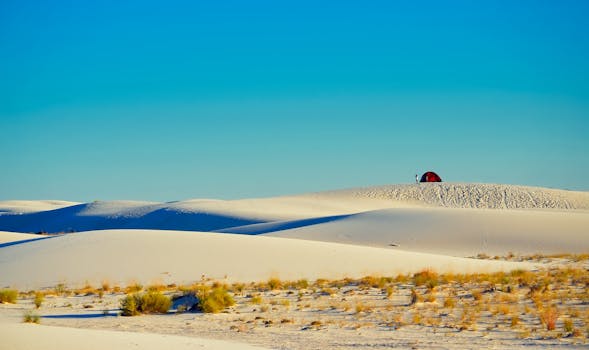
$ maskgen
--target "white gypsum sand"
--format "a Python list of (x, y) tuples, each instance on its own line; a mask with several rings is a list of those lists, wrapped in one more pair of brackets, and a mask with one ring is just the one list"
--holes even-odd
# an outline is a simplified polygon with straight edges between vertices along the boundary
[(532, 267), (528, 264), (499, 261), (489, 261), (403, 251), (390, 249), (270, 237), (179, 231), (129, 230), (108, 230), (75, 233), (0, 249), (1, 285), (21, 288), (33, 288), (48, 287), (61, 283), (80, 285), (88, 281), (99, 283), (103, 278), (120, 284), (135, 280), (145, 283), (160, 281), (167, 283), (186, 283), (200, 279), (201, 275), (222, 280), (227, 277), (229, 281), (250, 281), (267, 279), (274, 276), (284, 279), (300, 279), (359, 277), (372, 274), (387, 275), (416, 272), (426, 268), (434, 268), (441, 272), (463, 273), (481, 271), (487, 272)]

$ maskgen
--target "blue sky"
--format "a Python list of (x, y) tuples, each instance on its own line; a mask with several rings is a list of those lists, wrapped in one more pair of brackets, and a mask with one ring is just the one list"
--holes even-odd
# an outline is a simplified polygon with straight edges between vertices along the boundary
[(82, 201), (115, 199), (172, 200), (191, 198), (244, 198), (413, 181), (414, 173), (435, 170), (447, 181), (504, 183), (588, 190), (589, 146), (589, 3), (585, 1), (418, 1), (302, 1), (290, 2), (264, 1), (99, 1), (29, 1), (3, 0), (0, 6), (0, 199), (61, 199)]

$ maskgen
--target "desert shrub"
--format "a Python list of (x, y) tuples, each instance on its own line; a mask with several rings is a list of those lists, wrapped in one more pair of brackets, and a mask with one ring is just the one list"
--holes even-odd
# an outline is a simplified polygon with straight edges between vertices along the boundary
[(277, 290), (282, 289), (282, 282), (280, 279), (276, 278), (272, 278), (268, 280), (267, 284), (270, 290)]
[(110, 283), (108, 280), (103, 280), (101, 286), (102, 291), (105, 292), (109, 292), (111, 288)]
[(233, 297), (229, 294), (225, 288), (214, 288), (209, 292), (205, 294), (198, 295), (199, 302), (197, 307), (201, 310), (206, 313), (217, 313), (228, 307), (229, 307), (235, 304)]
[(138, 298), (134, 295), (128, 295), (121, 301), (120, 306), (122, 313), (123, 316), (132, 316), (139, 315), (140, 313), (137, 307), (137, 300)]
[(569, 318), (564, 320), (563, 325), (564, 331), (568, 333), (572, 333), (574, 328), (573, 323), (573, 321)]
[(304, 279), (299, 279), (301, 280), (297, 280), (294, 284), (295, 289), (307, 289), (309, 285), (309, 284), (308, 280)]
[(262, 303), (262, 299), (261, 296), (257, 295), (255, 295), (251, 297), (250, 302), (253, 304), (260, 304)]
[(555, 307), (550, 307), (545, 309), (540, 312), (540, 319), (541, 323), (545, 326), (547, 330), (554, 330), (556, 326), (556, 322), (558, 317), (558, 311)]
[(425, 285), (428, 289), (432, 289), (436, 287), (439, 283), (438, 278), (438, 274), (435, 272), (431, 270), (423, 270), (413, 275), (413, 281), (416, 286), (421, 286)]
[(160, 292), (154, 291), (150, 291), (145, 293), (136, 293), (131, 295), (127, 295), (121, 302), (122, 316), (134, 316), (139, 314), (166, 313), (169, 309), (172, 303), (171, 299)]
[(388, 281), (386, 278), (373, 276), (366, 276), (359, 280), (358, 284), (360, 287), (367, 288), (384, 288), (386, 284)]
[(410, 302), (410, 306), (411, 305), (415, 304), (418, 300), (419, 298), (417, 293), (415, 289), (413, 287), (411, 290)]
[(514, 315), (511, 317), (511, 321), (510, 325), (511, 327), (515, 327), (519, 324), (520, 320), (519, 316), (518, 315)]
[(13, 289), (4, 289), (0, 290), (0, 303), (16, 303), (17, 298), (18, 294), (18, 291)]
[(366, 312), (370, 312), (372, 309), (371, 307), (361, 302), (357, 302), (355, 307), (356, 313)]
[(44, 300), (44, 294), (41, 292), (36, 292), (35, 294), (34, 303), (37, 309), (39, 309), (42, 304)]
[(30, 311), (27, 311), (23, 316), (23, 322), (26, 323), (34, 323), (39, 324), (40, 322), (40, 316)]
[(66, 286), (65, 283), (58, 283), (54, 288), (54, 293), (57, 295), (64, 296), (70, 293)]
[(160, 283), (156, 283), (156, 284), (149, 285), (146, 289), (147, 291), (156, 292), (161, 292), (166, 290), (166, 286)]
[(454, 298), (451, 296), (447, 296), (444, 300), (444, 305), (443, 303), (444, 308), (448, 308), (450, 309), (454, 308), (456, 303)]
[(139, 283), (136, 282), (129, 285), (125, 288), (125, 293), (127, 294), (140, 292), (143, 288), (143, 286)]
[(234, 292), (235, 293), (243, 293), (243, 292), (245, 288), (245, 284), (241, 283), (234, 283), (231, 287), (231, 288)]
[(171, 305), (171, 299), (160, 292), (156, 291), (149, 291), (146, 293), (142, 294), (141, 299), (139, 310), (143, 313), (166, 313), (169, 309)]

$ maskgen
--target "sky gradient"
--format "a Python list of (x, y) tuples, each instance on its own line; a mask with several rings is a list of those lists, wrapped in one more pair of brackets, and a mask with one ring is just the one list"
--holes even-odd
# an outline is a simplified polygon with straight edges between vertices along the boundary
[(232, 198), (257, 197), (382, 184), (413, 182), (414, 174), (434, 169), (445, 181), (507, 183), (589, 191), (589, 57), (589, 1), (400, 2), (300, 1), (285, 3), (273, 1), (166, 1), (92, 1), (0, 1), (0, 199), (59, 199), (81, 201), (123, 199), (171, 201), (192, 198)]

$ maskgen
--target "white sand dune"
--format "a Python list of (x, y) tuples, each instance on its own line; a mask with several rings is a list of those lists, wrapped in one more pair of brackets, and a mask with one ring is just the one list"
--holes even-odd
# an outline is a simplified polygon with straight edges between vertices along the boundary
[[(368, 199), (341, 200), (301, 197), (283, 197), (227, 201), (219, 200), (194, 200), (166, 203), (119, 201), (84, 203), (65, 207), (54, 210), (42, 211), (27, 210), (23, 213), (14, 213), (0, 216), (0, 230), (19, 232), (45, 232), (52, 233), (122, 228), (133, 229), (153, 229), (199, 231), (211, 231), (230, 227), (281, 220), (289, 220), (321, 216), (338, 215), (344, 213), (353, 213), (391, 206), (389, 201)], [(0, 211), (3, 205), (0, 201)]]
[(480, 253), (503, 255), (512, 252), (527, 254), (536, 253), (578, 253), (589, 252), (589, 213), (584, 211), (487, 210), (451, 208), (399, 208), (365, 212), (352, 215), (251, 225), (226, 229), (222, 232), (254, 234), (265, 234), (271, 236), (384, 247), (392, 244), (406, 250), (463, 256), (471, 256)]
[(226, 350), (239, 349), (250, 350), (263, 348), (241, 343), (237, 343), (219, 340), (214, 340), (161, 334), (79, 329), (26, 324), (2, 323), (0, 329), (1, 348), (13, 350), (31, 350), (35, 349), (56, 350), (82, 349), (91, 350), (102, 350), (106, 349), (121, 350), (136, 348), (148, 350), (175, 349), (193, 349)]
[(464, 272), (509, 270), (517, 268), (530, 268), (531, 265), (499, 261), (489, 261), (410, 252), (389, 249), (270, 237), (195, 232), (152, 230), (109, 230), (77, 233), (0, 248), (0, 286), (10, 286), (22, 289), (47, 287), (62, 283), (79, 285), (89, 281), (97, 283), (104, 279), (123, 284), (136, 280), (145, 283), (159, 281), (165, 283), (184, 283), (199, 280), (203, 274), (207, 277), (232, 281), (264, 280), (274, 276), (285, 279), (362, 277), (369, 274), (388, 275), (416, 272), (425, 268), (433, 268), (441, 272)]
[[(20, 213), (14, 212), (14, 204), (3, 207), (4, 203), (15, 202), (0, 202), (0, 211), (5, 210), (5, 214), (0, 216), (0, 230), (18, 232), (46, 232), (50, 233), (112, 229), (147, 229), (228, 232), (258, 234), (334, 221), (335, 217), (383, 209), (399, 208), (426, 209), (434, 207), (453, 208), (486, 208), (503, 209), (496, 215), (508, 217), (514, 215), (509, 209), (540, 209), (564, 211), (589, 211), (589, 193), (506, 185), (435, 183), (426, 184), (396, 185), (326, 192), (297, 196), (227, 201), (217, 200), (193, 200), (165, 203), (120, 201), (77, 204), (50, 210), (34, 210), (43, 207), (47, 203), (26, 202), (28, 207)], [(528, 230), (520, 219), (519, 224), (525, 231), (535, 230), (537, 226), (532, 221)], [(252, 226), (248, 229), (242, 228), (249, 225), (261, 225), (255, 231)], [(428, 228), (418, 224), (414, 230)], [(432, 213), (424, 211), (426, 220)], [(527, 238), (526, 233), (514, 232)], [(415, 220), (404, 220), (410, 222), (420, 223)], [(534, 220), (542, 220), (537, 215)], [(405, 225), (403, 229), (412, 229)]]
[(452, 208), (520, 209), (578, 209), (589, 210), (589, 192), (573, 191), (525, 186), (494, 184), (470, 183), (421, 183), (419, 184), (405, 184), (380, 186), (323, 192), (318, 195), (324, 198), (369, 198), (416, 205)]
[(21, 233), (0, 231), (0, 248), (4, 245), (5, 245), (16, 242), (35, 239), (43, 238), (44, 237), (34, 234)]
[(44, 211), (62, 208), (80, 203), (73, 202), (54, 200), (12, 200), (10, 201), (0, 201), (0, 215), (7, 214), (14, 214), (34, 212)]

